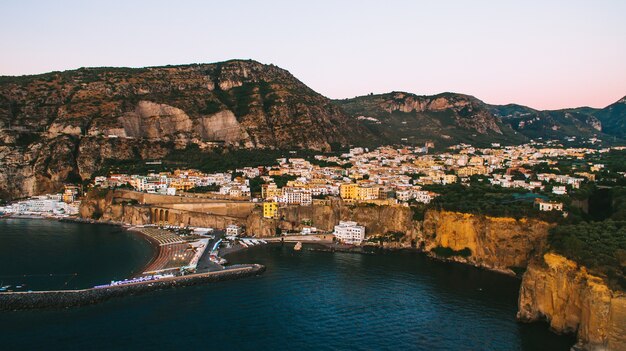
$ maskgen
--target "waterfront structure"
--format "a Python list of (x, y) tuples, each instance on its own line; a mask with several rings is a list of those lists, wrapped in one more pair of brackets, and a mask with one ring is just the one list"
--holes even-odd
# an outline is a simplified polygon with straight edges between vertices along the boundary
[(365, 227), (359, 225), (355, 222), (351, 221), (340, 221), (339, 224), (334, 227), (334, 231), (333, 233), (338, 240), (345, 243), (350, 244), (361, 244), (365, 237)]
[(228, 225), (226, 229), (226, 236), (238, 236), (243, 233), (243, 231), (241, 227), (237, 225), (233, 224), (229, 225)]
[(0, 208), (0, 212), (8, 214), (19, 215), (55, 216), (61, 216), (74, 215), (78, 213), (78, 202), (67, 203), (63, 201), (66, 197), (65, 194), (50, 194), (46, 195), (35, 196), (23, 201), (16, 202)]

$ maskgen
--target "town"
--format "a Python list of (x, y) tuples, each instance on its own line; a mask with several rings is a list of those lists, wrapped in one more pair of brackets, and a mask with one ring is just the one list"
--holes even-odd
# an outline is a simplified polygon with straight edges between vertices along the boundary
[[(517, 189), (528, 192), (535, 208), (540, 211), (556, 213), (566, 217), (569, 212), (562, 199), (585, 184), (595, 181), (597, 175), (604, 171), (605, 164), (585, 161), (586, 157), (624, 150), (624, 147), (600, 148), (587, 147), (567, 148), (560, 145), (558, 141), (534, 141), (520, 146), (501, 146), (495, 142), (488, 148), (479, 148), (464, 144), (452, 146), (444, 152), (431, 153), (434, 143), (427, 143), (422, 147), (403, 146), (399, 147), (384, 146), (373, 149), (355, 147), (344, 153), (335, 155), (319, 154), (309, 159), (299, 158), (279, 158), (272, 166), (245, 167), (224, 172), (208, 174), (192, 169), (177, 169), (171, 172), (148, 173), (144, 175), (116, 173), (93, 178), (93, 186), (101, 188), (126, 189), (141, 192), (174, 196), (187, 196), (226, 200), (248, 201), (262, 206), (263, 218), (281, 218), (281, 209), (287, 206), (309, 206), (326, 202), (333, 198), (339, 199), (345, 204), (357, 204), (375, 206), (399, 206), (428, 205), (441, 194), (433, 190), (433, 186), (440, 186), (463, 185), (469, 187), (478, 183), (501, 189)], [(75, 185), (67, 185), (63, 194), (44, 195), (11, 204), (0, 208), (1, 213), (16, 216), (44, 215), (64, 217), (77, 214), (82, 189)], [(339, 242), (358, 245), (365, 241), (367, 228), (353, 221), (340, 221), (332, 233)], [(302, 228), (301, 235), (327, 234), (310, 225)], [(559, 160), (576, 160), (566, 173), (558, 167)]]

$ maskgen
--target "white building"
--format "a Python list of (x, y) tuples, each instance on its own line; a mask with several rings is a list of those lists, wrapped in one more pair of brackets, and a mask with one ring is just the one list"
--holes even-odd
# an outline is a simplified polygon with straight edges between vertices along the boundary
[(416, 191), (415, 194), (415, 198), (417, 202), (422, 203), (429, 204), (438, 194), (432, 192), (426, 191)]
[(276, 200), (279, 202), (290, 204), (297, 204), (307, 206), (312, 204), (312, 193), (309, 189), (297, 188), (283, 188), (283, 195)]
[(350, 221), (340, 221), (339, 224), (334, 227), (334, 234), (336, 238), (342, 242), (350, 244), (360, 244), (365, 238), (365, 226), (359, 226), (356, 222)]
[(240, 226), (233, 224), (229, 225), (228, 225), (226, 229), (226, 236), (239, 236), (241, 233), (242, 235), (242, 229)]
[(542, 211), (551, 211), (555, 210), (558, 211), (562, 211), (563, 209), (563, 203), (559, 202), (547, 202), (541, 201), (543, 202), (539, 202), (539, 209)]
[(552, 190), (552, 193), (559, 195), (565, 195), (567, 194), (567, 190), (565, 186), (554, 186)]
[(68, 204), (62, 201), (62, 194), (51, 194), (49, 195), (45, 195), (35, 196), (29, 199), (13, 203), (4, 207), (0, 207), (0, 212), (9, 214), (26, 215), (73, 215), (78, 213), (78, 208), (77, 203)]
[(308, 226), (304, 226), (301, 231), (302, 236), (303, 235), (307, 235), (316, 234), (317, 232), (317, 228), (315, 227)]

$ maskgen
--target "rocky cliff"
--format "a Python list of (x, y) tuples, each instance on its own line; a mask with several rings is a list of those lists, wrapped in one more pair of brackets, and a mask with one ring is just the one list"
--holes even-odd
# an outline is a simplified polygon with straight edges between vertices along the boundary
[(366, 237), (380, 236), (395, 232), (404, 234), (396, 245), (405, 247), (416, 246), (428, 253), (437, 255), (437, 248), (451, 249), (456, 252), (469, 248), (471, 255), (453, 255), (443, 257), (485, 268), (513, 274), (523, 270), (534, 255), (544, 251), (550, 226), (547, 222), (529, 219), (500, 218), (444, 211), (427, 210), (423, 221), (413, 220), (413, 213), (410, 208), (402, 206), (372, 206), (344, 204), (340, 201), (334, 201), (324, 205), (302, 206), (292, 206), (281, 208), (280, 219), (264, 219), (259, 209), (247, 218), (247, 227), (249, 232), (261, 236), (275, 236), (275, 228), (280, 228), (284, 231), (298, 231), (305, 225), (311, 225), (326, 231), (332, 231), (334, 226), (341, 220), (355, 221), (366, 227)]
[(220, 63), (135, 69), (123, 68), (92, 68), (19, 77), (0, 77), (0, 197), (12, 198), (57, 190), (64, 181), (79, 181), (89, 177), (108, 160), (156, 159), (193, 144), (205, 147), (221, 143), (235, 147), (256, 148), (299, 148), (327, 150), (334, 144), (344, 144), (374, 138), (328, 99), (316, 93), (283, 69), (253, 61), (234, 60)]
[(494, 217), (445, 211), (427, 211), (424, 218), (423, 229), (424, 250), (429, 252), (438, 248), (448, 248), (458, 252), (468, 248), (471, 253), (468, 257), (456, 256), (455, 260), (487, 268), (511, 273), (525, 268), (533, 255), (543, 252), (547, 242), (549, 224), (538, 220), (522, 218), (518, 220), (511, 218)]
[(545, 319), (550, 323), (550, 327), (558, 333), (577, 333), (578, 343), (576, 347), (587, 350), (626, 350), (626, 295), (622, 292), (614, 291), (609, 288), (602, 279), (588, 273), (585, 268), (562, 256), (550, 252), (537, 258), (532, 261), (523, 277), (520, 293), (518, 318), (523, 321), (535, 321)]
[(400, 206), (382, 206), (348, 205), (336, 199), (325, 204), (309, 206), (288, 206), (280, 210), (281, 219), (263, 219), (260, 211), (254, 212), (248, 219), (248, 231), (261, 236), (274, 236), (276, 226), (284, 231), (299, 231), (305, 224), (314, 226), (321, 230), (330, 231), (342, 220), (355, 221), (366, 227), (366, 237), (395, 232), (405, 233), (403, 240), (407, 244), (416, 239), (420, 232), (420, 223), (412, 221), (412, 212), (408, 207)]

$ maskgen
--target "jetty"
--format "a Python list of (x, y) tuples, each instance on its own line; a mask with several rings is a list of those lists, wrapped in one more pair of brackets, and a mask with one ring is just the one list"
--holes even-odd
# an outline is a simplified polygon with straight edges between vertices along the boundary
[(0, 292), (0, 311), (52, 308), (66, 308), (99, 303), (113, 298), (139, 294), (157, 290), (231, 280), (262, 274), (265, 270), (265, 266), (258, 264), (238, 265), (219, 271), (200, 273), (178, 276), (166, 276), (159, 279), (147, 279), (119, 284), (102, 285), (93, 288), (77, 290), (32, 291), (26, 292)]

